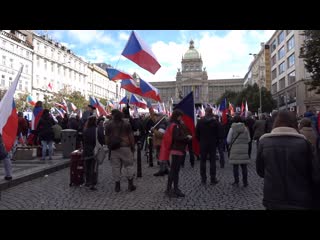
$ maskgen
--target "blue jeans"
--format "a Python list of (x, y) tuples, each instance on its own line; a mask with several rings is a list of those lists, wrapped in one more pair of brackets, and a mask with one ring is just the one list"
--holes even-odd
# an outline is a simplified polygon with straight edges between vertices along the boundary
[(46, 156), (47, 148), (48, 146), (49, 152), (49, 159), (52, 159), (53, 147), (53, 143), (52, 139), (51, 141), (46, 141), (42, 140), (41, 142), (42, 146), (42, 160), (44, 160)]

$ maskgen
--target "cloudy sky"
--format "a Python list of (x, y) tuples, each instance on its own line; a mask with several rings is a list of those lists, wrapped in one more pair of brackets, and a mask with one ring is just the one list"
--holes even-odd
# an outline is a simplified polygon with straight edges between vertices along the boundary
[(195, 47), (202, 56), (203, 65), (207, 70), (209, 79), (219, 79), (237, 77), (244, 77), (253, 58), (249, 53), (258, 53), (260, 50), (260, 42), (267, 42), (274, 32), (274, 30), (135, 30), (140, 37), (147, 43), (162, 66), (155, 75), (148, 72), (121, 55), (129, 37), (131, 30), (50, 30), (46, 32), (39, 30), (38, 33), (48, 33), (53, 40), (60, 42), (68, 48), (72, 50), (75, 54), (92, 63), (99, 63), (104, 62), (111, 65), (120, 70), (123, 70), (131, 74), (136, 71), (140, 77), (148, 81), (174, 81), (178, 67), (181, 68), (181, 63), (182, 55), (189, 49), (189, 41), (193, 38)]

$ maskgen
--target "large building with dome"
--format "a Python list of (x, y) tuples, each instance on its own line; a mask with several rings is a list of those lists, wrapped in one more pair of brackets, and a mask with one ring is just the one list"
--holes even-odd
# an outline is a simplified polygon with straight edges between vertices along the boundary
[(183, 56), (181, 63), (181, 70), (179, 67), (176, 76), (176, 81), (170, 81), (152, 82), (152, 85), (159, 90), (162, 101), (166, 103), (173, 99), (175, 103), (179, 102), (181, 98), (182, 98), (188, 94), (193, 90), (195, 103), (197, 105), (207, 103), (212, 103), (216, 104), (219, 97), (227, 90), (238, 92), (242, 91), (244, 80), (243, 78), (221, 79), (216, 79), (208, 80), (208, 76), (206, 71), (206, 67), (203, 67), (203, 64), (201, 56), (194, 46), (194, 41), (191, 39), (189, 48)]

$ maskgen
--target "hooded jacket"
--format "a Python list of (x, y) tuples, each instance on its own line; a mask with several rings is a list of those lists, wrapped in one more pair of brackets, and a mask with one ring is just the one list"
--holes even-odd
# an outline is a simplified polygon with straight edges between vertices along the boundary
[(314, 199), (315, 187), (319, 182), (319, 163), (313, 156), (311, 145), (306, 139), (304, 135), (298, 133), (294, 128), (284, 127), (274, 128), (271, 133), (266, 134), (261, 137), (257, 153), (256, 168), (258, 175), (264, 179), (264, 188), (263, 205), (269, 209), (310, 209), (315, 205)]
[(248, 153), (248, 144), (251, 140), (249, 131), (245, 125), (243, 125), (245, 124), (240, 122), (238, 123), (233, 123), (228, 134), (227, 140), (228, 144), (232, 144), (230, 152), (229, 161), (230, 164), (246, 164), (250, 162), (249, 156)]

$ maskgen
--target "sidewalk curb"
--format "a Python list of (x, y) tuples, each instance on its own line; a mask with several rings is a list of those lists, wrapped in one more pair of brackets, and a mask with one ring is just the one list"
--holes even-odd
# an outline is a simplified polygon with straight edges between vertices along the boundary
[(46, 174), (49, 174), (60, 170), (66, 168), (70, 166), (70, 161), (66, 161), (66, 162), (56, 164), (53, 166), (48, 166), (43, 169), (36, 171), (30, 174), (26, 174), (13, 179), (12, 180), (0, 183), (0, 191), (7, 190), (5, 189), (11, 188), (25, 182), (33, 180), (42, 176)]

